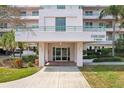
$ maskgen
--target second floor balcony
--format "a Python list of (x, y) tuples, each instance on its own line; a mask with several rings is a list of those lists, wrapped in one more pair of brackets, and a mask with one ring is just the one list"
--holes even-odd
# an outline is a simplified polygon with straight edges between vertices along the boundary
[(83, 31), (83, 27), (81, 26), (39, 26), (41, 27), (38, 26), (36, 27), (17, 27), (16, 31), (36, 31), (49, 32), (82, 32)]
[[(34, 26), (30, 27), (17, 27), (16, 31), (35, 31), (50, 32), (80, 32), (85, 31), (92, 32), (96, 31), (99, 32), (103, 31), (104, 32), (108, 32), (106, 31), (112, 32), (113, 30), (112, 26), (39, 26), (41, 27), (37, 26)], [(120, 28), (121, 27), (117, 26), (115, 28), (116, 31), (124, 31), (124, 27)]]
[(41, 26), (43, 27), (33, 28), (17, 28), (15, 35), (16, 37), (15, 36), (16, 41), (31, 42), (58, 42), (62, 41), (66, 42), (70, 41), (68, 42), (74, 42), (77, 41), (75, 42), (79, 41), (78, 42), (82, 41), (86, 42), (101, 41), (106, 41), (106, 33), (105, 31), (99, 32), (101, 31), (83, 31), (83, 26), (68, 26), (64, 27), (60, 26), (62, 27), (54, 26)]
[[(100, 31), (108, 32), (112, 32), (113, 31), (113, 27), (111, 26), (83, 26), (83, 31), (97, 31), (102, 32)], [(124, 31), (124, 27), (121, 27), (121, 28), (118, 26), (116, 26), (115, 29), (115, 31)]]

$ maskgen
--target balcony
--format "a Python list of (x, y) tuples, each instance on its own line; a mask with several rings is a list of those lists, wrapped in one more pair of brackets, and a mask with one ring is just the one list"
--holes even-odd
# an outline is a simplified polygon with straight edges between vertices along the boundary
[(84, 26), (83, 29), (85, 31), (101, 31), (99, 32), (103, 31), (106, 31), (106, 27), (100, 26)]
[[(112, 26), (84, 26), (83, 29), (83, 31), (101, 31), (99, 32), (103, 31), (108, 32), (112, 32), (113, 30)], [(117, 26), (115, 27), (115, 31), (124, 31), (124, 28), (119, 28), (121, 27)]]
[(25, 19), (39, 19), (39, 14), (25, 14), (20, 16), (22, 17), (20, 18)]
[[(99, 19), (100, 13), (95, 13), (97, 14), (83, 14), (83, 19)], [(103, 17), (102, 19), (113, 19), (113, 17), (108, 15), (108, 16)]]
[(13, 29), (10, 27), (6, 27), (8, 28), (0, 28), (0, 32), (9, 32)]
[(66, 31), (71, 32), (78, 32), (76, 31), (80, 32), (81, 31), (82, 32), (83, 31), (83, 27), (81, 26), (41, 26), (39, 27), (19, 27), (15, 30), (18, 31), (34, 31), (38, 30), (36, 31), (49, 32), (68, 32)]
[(58, 31), (58, 27), (54, 26), (41, 26), (43, 27), (35, 28), (17, 28), (15, 35), (16, 36), (15, 39), (16, 41), (31, 42), (62, 42), (60, 41), (67, 42), (78, 42), (82, 41), (86, 42), (101, 41), (106, 41), (106, 32), (102, 31), (104, 32), (94, 31), (83, 31), (83, 27), (82, 26), (78, 27), (80, 26), (69, 26), (65, 27), (64, 31), (61, 27)]

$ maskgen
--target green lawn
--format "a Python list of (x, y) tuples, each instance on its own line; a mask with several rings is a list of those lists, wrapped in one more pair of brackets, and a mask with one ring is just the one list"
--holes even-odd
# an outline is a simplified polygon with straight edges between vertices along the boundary
[(34, 67), (31, 67), (27, 68), (16, 69), (8, 68), (0, 68), (0, 83), (3, 82), (5, 82), (15, 80), (26, 77), (35, 73), (40, 70), (38, 69), (40, 68)]
[(80, 69), (82, 73), (85, 77), (89, 83), (91, 87), (98, 88), (120, 88), (124, 87), (124, 66), (104, 66), (99, 65), (95, 66), (85, 66), (82, 68), (80, 68)]

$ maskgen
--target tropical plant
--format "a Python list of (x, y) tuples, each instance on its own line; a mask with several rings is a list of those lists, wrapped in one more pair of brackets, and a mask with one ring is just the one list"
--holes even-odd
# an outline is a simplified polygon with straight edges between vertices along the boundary
[(12, 61), (11, 62), (11, 67), (14, 68), (22, 68), (23, 66), (23, 62), (21, 58), (16, 58)]
[(117, 53), (122, 54), (120, 53), (124, 54), (123, 52), (124, 50), (124, 39), (119, 39), (117, 40), (116, 40), (115, 44), (115, 48)]
[(37, 60), (37, 55), (25, 55), (27, 56), (22, 56), (22, 60), (25, 62), (33, 62), (34, 64), (35, 60), (36, 58)]
[(116, 28), (115, 30), (116, 26), (116, 22), (117, 23), (121, 20), (122, 20), (123, 17), (124, 19), (124, 14), (123, 16), (124, 13), (121, 12), (124, 11), (124, 10), (123, 6), (119, 5), (112, 5), (102, 10), (100, 13), (99, 19), (101, 19), (106, 16), (109, 15), (110, 15), (114, 18), (113, 23), (113, 27), (112, 40), (112, 56), (116, 55), (115, 54), (115, 32)]
[(15, 41), (15, 38), (14, 31), (10, 31), (12, 32), (8, 32), (4, 33), (2, 37), (1, 38), (1, 44), (4, 49), (8, 50), (13, 51), (13, 54), (17, 44)]
[[(20, 18), (20, 10), (21, 12), (20, 8), (14, 6), (6, 5), (0, 5), (0, 23), (6, 23), (10, 25), (9, 29), (11, 30), (8, 32), (4, 31), (6, 32), (2, 35), (0, 42), (0, 43), (3, 47), (4, 49), (13, 51), (14, 54), (14, 51), (17, 45), (18, 45), (15, 41), (15, 33), (14, 35), (17, 26), (23, 25), (21, 26), (25, 25), (25, 21), (24, 23), (23, 19)], [(21, 46), (19, 42), (19, 47), (20, 45), (22, 49), (22, 45), (24, 44), (21, 44)]]

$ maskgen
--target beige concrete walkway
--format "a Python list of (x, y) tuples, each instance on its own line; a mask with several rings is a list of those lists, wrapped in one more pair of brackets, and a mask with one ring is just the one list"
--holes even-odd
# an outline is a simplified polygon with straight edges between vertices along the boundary
[(47, 66), (45, 67), (37, 73), (33, 75), (26, 78), (5, 83), (0, 83), (0, 87), (15, 88), (86, 88), (90, 87), (88, 83), (79, 70), (76, 66)]

